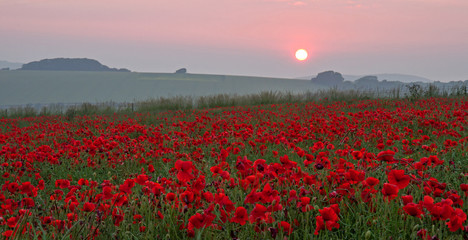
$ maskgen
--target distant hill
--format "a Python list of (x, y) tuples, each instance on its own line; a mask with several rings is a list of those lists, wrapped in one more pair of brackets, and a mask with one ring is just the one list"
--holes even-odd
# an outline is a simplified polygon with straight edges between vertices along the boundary
[(147, 100), (153, 98), (183, 96), (207, 96), (217, 94), (237, 94), (241, 95), (258, 93), (264, 91), (285, 91), (294, 92), (314, 91), (326, 88), (303, 80), (246, 76), (202, 74), (150, 73), (126, 72), (89, 71), (0, 71), (0, 109), (6, 105), (45, 104), (54, 103), (111, 102), (130, 102)]
[(45, 59), (24, 64), (20, 70), (31, 70), (62, 71), (100, 71), (123, 72), (131, 72), (127, 69), (121, 68), (122, 69), (110, 68), (102, 64), (96, 60), (84, 58), (56, 58), (52, 59)]
[(311, 79), (312, 83), (326, 85), (338, 85), (343, 83), (344, 79), (342, 75), (340, 73), (332, 71), (326, 71), (321, 73), (320, 73), (315, 77), (314, 77)]
[[(423, 82), (425, 83), (434, 82), (433, 80), (426, 78), (414, 75), (402, 74), (377, 74), (355, 75), (349, 75), (343, 74), (344, 81), (354, 81), (366, 76), (374, 76), (378, 78), (380, 82), (381, 81), (385, 80), (390, 81), (406, 83), (417, 82)], [(311, 79), (315, 77), (316, 76), (305, 76), (303, 77), (299, 77), (298, 79), (310, 80)]]
[[(434, 82), (433, 80), (426, 78), (414, 75), (402, 74), (370, 74), (371, 76), (375, 76), (381, 81), (385, 80), (390, 81), (396, 81), (405, 83), (418, 82), (423, 82), (425, 83)], [(361, 78), (370, 75), (344, 75), (345, 80), (348, 81), (354, 81)]]
[(18, 69), (22, 67), (23, 63), (19, 63), (13, 62), (4, 61), (0, 60), (0, 69), (4, 69), (7, 68), (11, 70), (13, 70)]

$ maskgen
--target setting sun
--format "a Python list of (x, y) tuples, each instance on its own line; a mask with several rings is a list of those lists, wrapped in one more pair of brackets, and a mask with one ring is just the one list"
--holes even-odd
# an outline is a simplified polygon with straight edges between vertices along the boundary
[(308, 52), (304, 49), (300, 49), (296, 51), (295, 55), (296, 59), (300, 60), (298, 61), (303, 61), (307, 59), (308, 55)]

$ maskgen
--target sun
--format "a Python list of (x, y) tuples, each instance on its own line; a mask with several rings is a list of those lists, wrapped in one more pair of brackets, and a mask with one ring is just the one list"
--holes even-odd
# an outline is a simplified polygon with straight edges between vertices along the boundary
[(308, 52), (304, 49), (298, 49), (295, 54), (296, 59), (300, 61), (303, 61), (307, 59), (308, 57)]

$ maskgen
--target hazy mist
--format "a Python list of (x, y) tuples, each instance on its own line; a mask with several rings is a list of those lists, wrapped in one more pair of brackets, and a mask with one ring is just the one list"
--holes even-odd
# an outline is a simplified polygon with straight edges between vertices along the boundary
[[(190, 72), (281, 77), (296, 77), (316, 74), (325, 70), (335, 70), (347, 74), (396, 73), (411, 74), (442, 81), (468, 80), (468, 71), (466, 67), (468, 52), (468, 33), (467, 22), (468, 2), (464, 0), (390, 0), (386, 1), (362, 0), (328, 0), (290, 1), (286, 0), (166, 1), (116, 1), (102, 0), (98, 1), (20, 0), (1, 0), (0, 5), (0, 60), (25, 63), (46, 58), (65, 57), (83, 57), (96, 59), (107, 65), (145, 72), (171, 72), (185, 66)], [(305, 63), (294, 60), (294, 51), (299, 48), (308, 48), (311, 57)]]

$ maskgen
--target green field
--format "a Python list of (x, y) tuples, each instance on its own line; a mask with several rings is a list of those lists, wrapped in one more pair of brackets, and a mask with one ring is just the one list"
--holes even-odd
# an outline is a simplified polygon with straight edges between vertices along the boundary
[(92, 72), (70, 71), (0, 71), (0, 105), (17, 105), (32, 104), (98, 102), (130, 102), (162, 97), (187, 96), (203, 96), (217, 94), (250, 94), (265, 91), (283, 91), (300, 92), (317, 90), (324, 88), (313, 84), (309, 81), (293, 79), (222, 75), (196, 74), (150, 73), (124, 72)]

